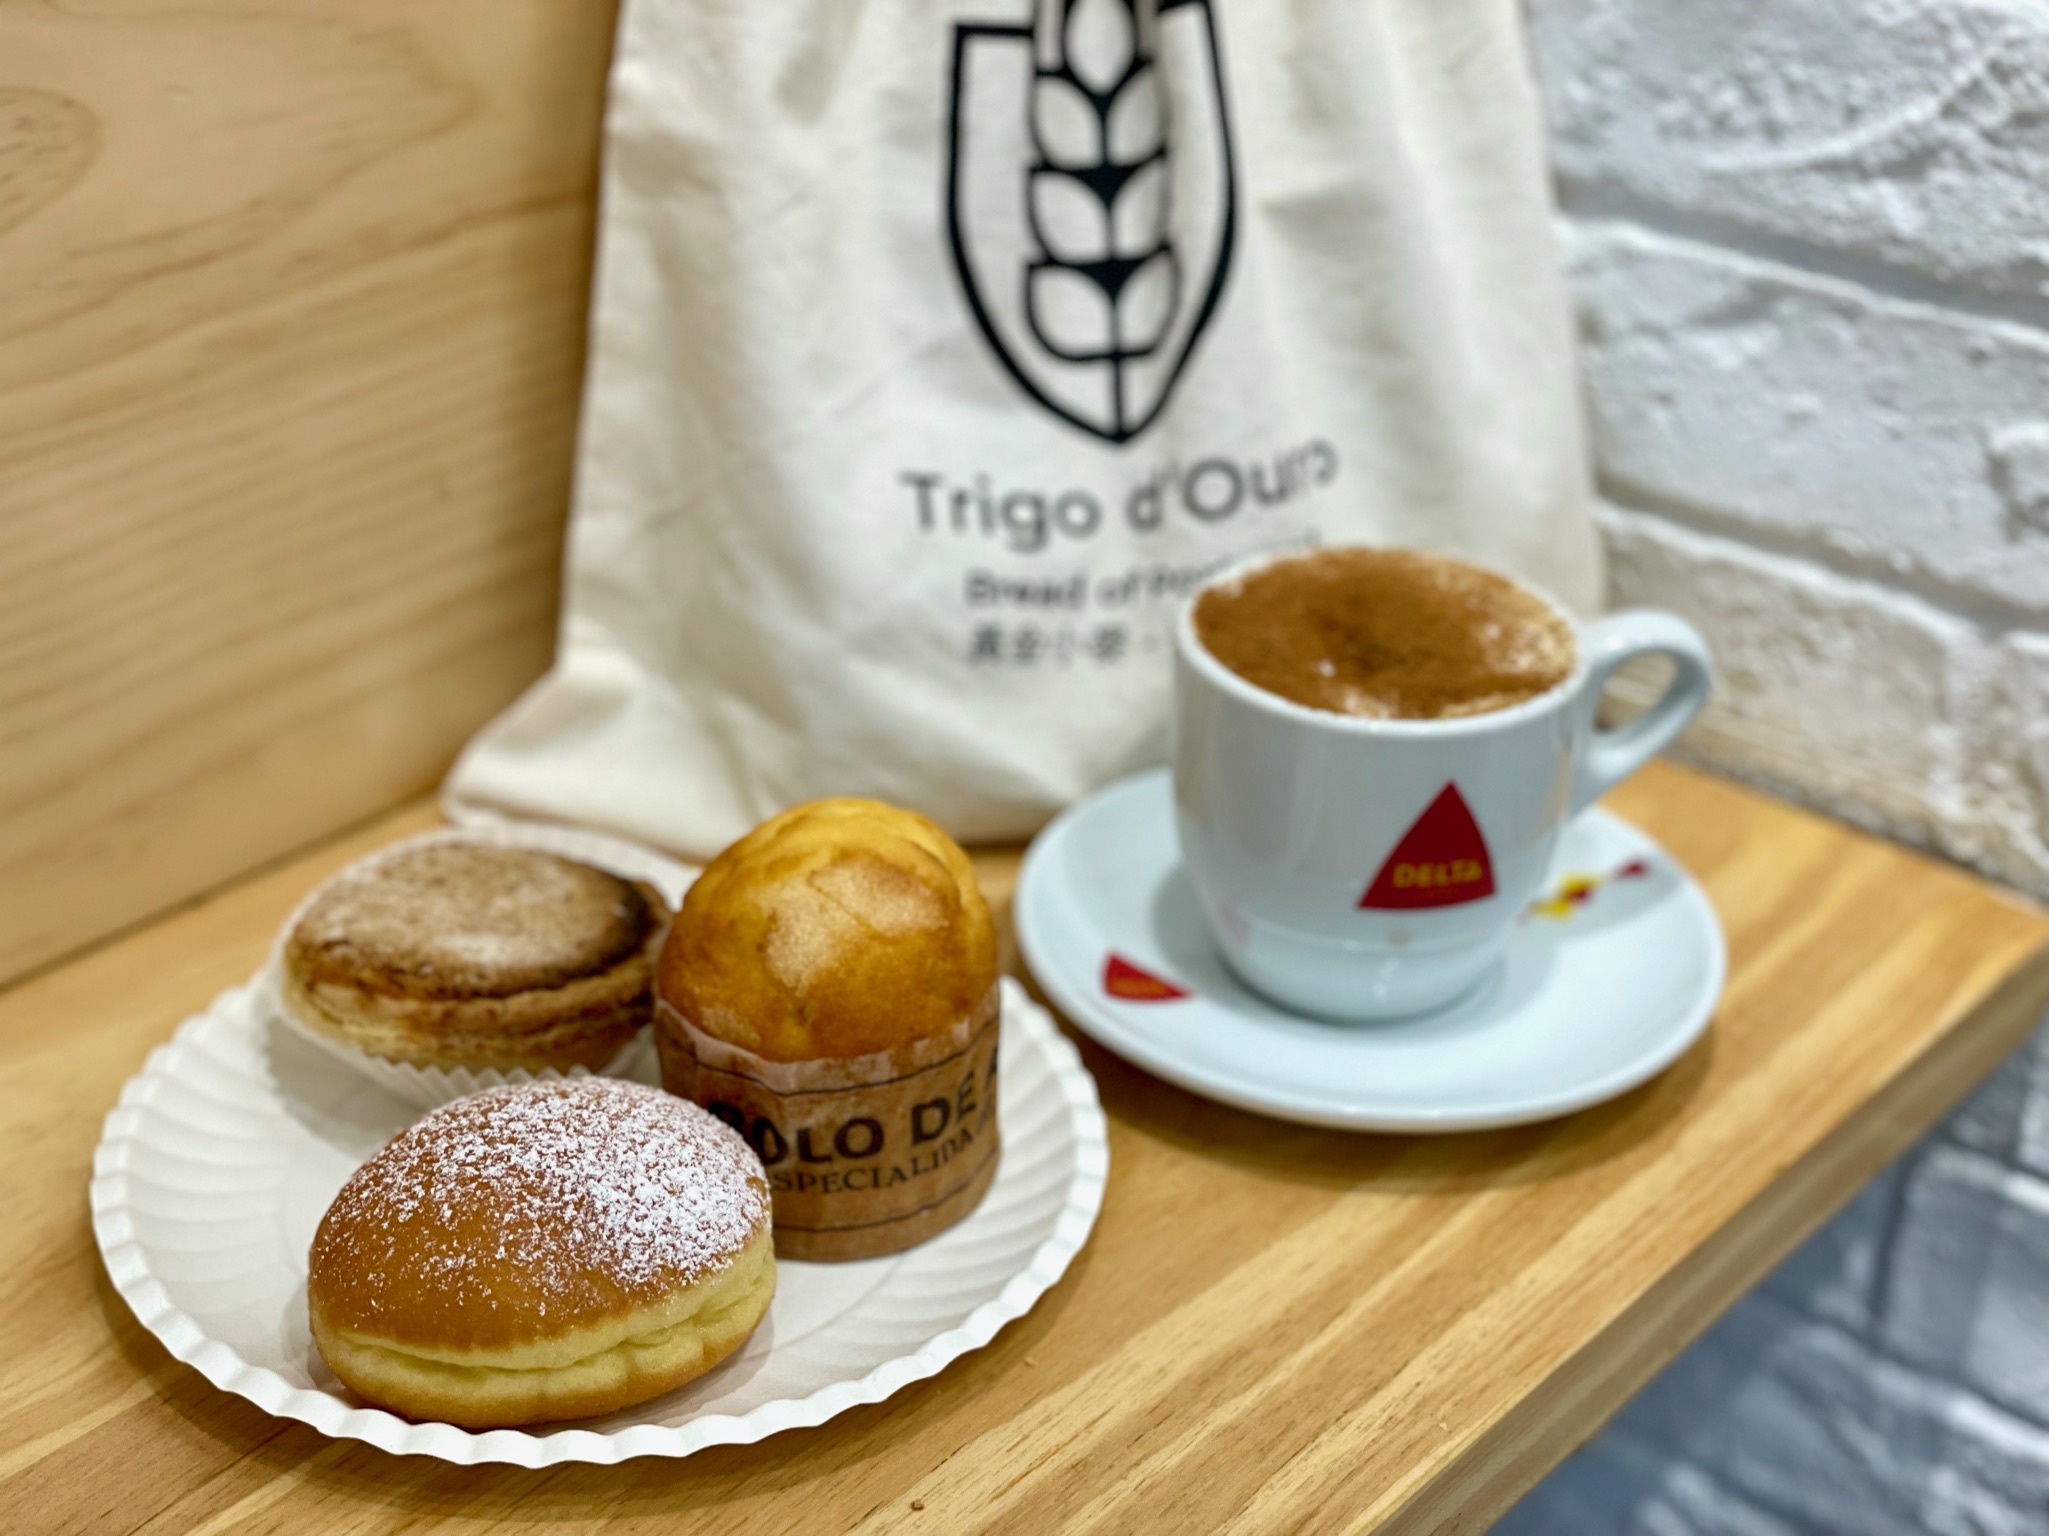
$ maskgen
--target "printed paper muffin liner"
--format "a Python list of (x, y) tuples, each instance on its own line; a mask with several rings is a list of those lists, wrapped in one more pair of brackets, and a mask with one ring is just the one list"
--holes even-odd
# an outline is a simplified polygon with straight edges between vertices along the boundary
[[(593, 1075), (581, 1065), (568, 1070), (483, 1067), (444, 1068), (424, 1067), (379, 1057), (324, 1034), (296, 1018), (284, 1003), (284, 948), (288, 936), (334, 878), (375, 865), (407, 849), (442, 843), (462, 843), (530, 849), (574, 859), (654, 887), (673, 914), (697, 872), (652, 850), (615, 837), (555, 826), (496, 823), (424, 833), (375, 851), (309, 892), (280, 929), (259, 981), (260, 1003), (275, 1023), (423, 1111), (497, 1085)], [(598, 1073), (654, 1084), (659, 1082), (652, 1028), (641, 1029)]]
[(773, 1193), (777, 1253), (785, 1259), (854, 1260), (902, 1251), (953, 1225), (974, 1210), (994, 1177), (1000, 1156), (996, 1103), (997, 1048), (1001, 1011), (1000, 988), (992, 987), (981, 1007), (948, 1030), (896, 1049), (854, 1057), (778, 1063), (704, 1032), (663, 999), (657, 1001), (655, 1034), (663, 1087), (703, 1105), (742, 1133), (763, 1161)]

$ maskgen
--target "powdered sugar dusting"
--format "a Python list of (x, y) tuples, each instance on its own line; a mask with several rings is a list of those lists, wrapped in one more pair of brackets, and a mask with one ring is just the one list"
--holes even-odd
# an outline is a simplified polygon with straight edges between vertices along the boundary
[(769, 1219), (769, 1197), (758, 1159), (741, 1138), (702, 1108), (657, 1089), (610, 1078), (515, 1084), (461, 1099), (427, 1115), (356, 1172), (337, 1195), (314, 1239), (311, 1282), (325, 1303), (350, 1313), (335, 1320), (374, 1328), (395, 1316), (420, 1318), (424, 1330), (453, 1343), (487, 1342), (489, 1313), (513, 1307), (561, 1328), (661, 1294), (708, 1272), (734, 1255)]

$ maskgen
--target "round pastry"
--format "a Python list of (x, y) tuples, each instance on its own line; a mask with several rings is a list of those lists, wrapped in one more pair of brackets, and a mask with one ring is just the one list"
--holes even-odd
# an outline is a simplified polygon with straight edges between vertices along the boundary
[(872, 800), (830, 799), (795, 808), (763, 824), (714, 858), (687, 895), (661, 955), (657, 985), (657, 1038), (666, 1086), (705, 1105), (744, 1133), (770, 1172), (778, 1252), (794, 1258), (853, 1258), (899, 1250), (959, 1220), (982, 1198), (996, 1168), (997, 955), (993, 923), (966, 856), (944, 832), (923, 817)]
[(669, 917), (658, 892), (599, 868), (537, 850), (444, 840), (404, 847), (345, 871), (315, 896), (284, 940), (280, 1002), (297, 1023), (383, 1059), (435, 1068), (593, 1069), (604, 1067), (650, 1018), (653, 970)]
[(312, 1337), (334, 1373), (364, 1399), (411, 1418), (484, 1428), (600, 1415), (659, 1395), (705, 1372), (745, 1342), (767, 1309), (776, 1284), (768, 1192), (759, 1162), (740, 1138), (700, 1108), (654, 1088), (612, 1079), (583, 1078), (503, 1086), (445, 1105), (404, 1131), (348, 1180), (320, 1222), (310, 1253), (308, 1296)]

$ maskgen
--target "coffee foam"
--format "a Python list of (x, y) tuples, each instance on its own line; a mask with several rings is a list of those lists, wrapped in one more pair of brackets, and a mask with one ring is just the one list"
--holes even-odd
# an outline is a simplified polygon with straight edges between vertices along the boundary
[(1570, 675), (1576, 656), (1571, 626), (1547, 601), (1506, 578), (1442, 555), (1402, 549), (1331, 548), (1279, 561), (1207, 588), (1195, 604), (1194, 624), (1199, 641), (1222, 665), (1255, 686), (1306, 707), (1362, 718), (1442, 720), (1507, 708), (1549, 691)]

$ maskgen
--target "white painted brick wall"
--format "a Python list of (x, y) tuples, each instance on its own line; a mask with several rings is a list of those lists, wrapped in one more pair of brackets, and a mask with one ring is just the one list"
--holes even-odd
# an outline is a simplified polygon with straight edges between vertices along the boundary
[[(1994, 861), (2013, 869), (2049, 868), (2049, 634), (2017, 631), (2003, 638), (1993, 662), (1994, 690), (1990, 706), (1979, 718), (1978, 736), (1987, 755), (1983, 781), (1987, 814), (2007, 856)], [(2028, 881), (2040, 892), (2044, 881)], [(2045, 202), (2049, 202), (2049, 184), (2045, 184)]]
[[(1768, 1519), (1789, 1532), (1855, 1536), (2041, 1536), (2049, 1521), (2049, 1432), (1934, 1373), (1901, 1364), (1853, 1333), (1819, 1321), (1761, 1291), (1742, 1302), (1638, 1396), (1597, 1440), (1558, 1469), (1496, 1525), (1498, 1536), (1633, 1536), (1656, 1528), (1677, 1534), (1743, 1529)], [(1696, 1506), (1679, 1508), (1668, 1492), (1684, 1473), (1698, 1474)]]
[(2037, 301), (2049, 290), (2049, 234), (2042, 217), (2043, 167), (2049, 163), (2049, 9), (2032, 0), (1531, 0), (1535, 50), (1553, 113), (1554, 161), (1573, 201), (1600, 206), (1648, 205), (1680, 216), (1668, 221), (1741, 230), (1737, 244), (1811, 244), (1967, 291)]
[[(2026, 622), (2049, 619), (2049, 332), (1870, 293), (1850, 283), (1610, 220), (1576, 226), (1568, 254), (1580, 299), (1584, 366), (1605, 476), (1625, 500), (1692, 511), (1769, 544), (1823, 557), (1881, 584), (1913, 586), (1968, 611), (2013, 608)], [(2043, 187), (2044, 229), (2049, 233), (2049, 186)]]
[(1611, 597), (1618, 605), (1667, 607), (1690, 619), (1710, 639), (1717, 665), (1717, 693), (1686, 743), (1693, 753), (1895, 834), (1976, 850), (1982, 843), (1981, 813), (1966, 790), (1967, 734), (1956, 723), (1981, 685), (1989, 653), (1972, 626), (1911, 596), (1836, 575), (1825, 568), (1660, 518), (1610, 507), (1601, 514), (1609, 548)]
[[(1534, 51), (1549, 103), (1616, 603), (1676, 608), (1704, 630), (1719, 657), (1719, 693), (1683, 745), (1691, 756), (2049, 896), (2049, 0), (1529, 0)], [(1502, 1521), (1510, 1536), (2049, 1536), (2049, 1025), (1929, 1139), (1892, 1166)]]
[(2039, 1424), (2049, 1425), (2049, 1182), (1962, 1149), (1938, 1147), (1920, 1161), (1909, 1181), (1891, 1248), (1889, 1276), (1877, 1338), (1898, 1359), (1937, 1372), (1954, 1372), (1981, 1395)]
[(1953, 1116), (1945, 1132), (1955, 1142), (2023, 1170), (2049, 1179), (2049, 1032), (2043, 1032), (2014, 1054)]

